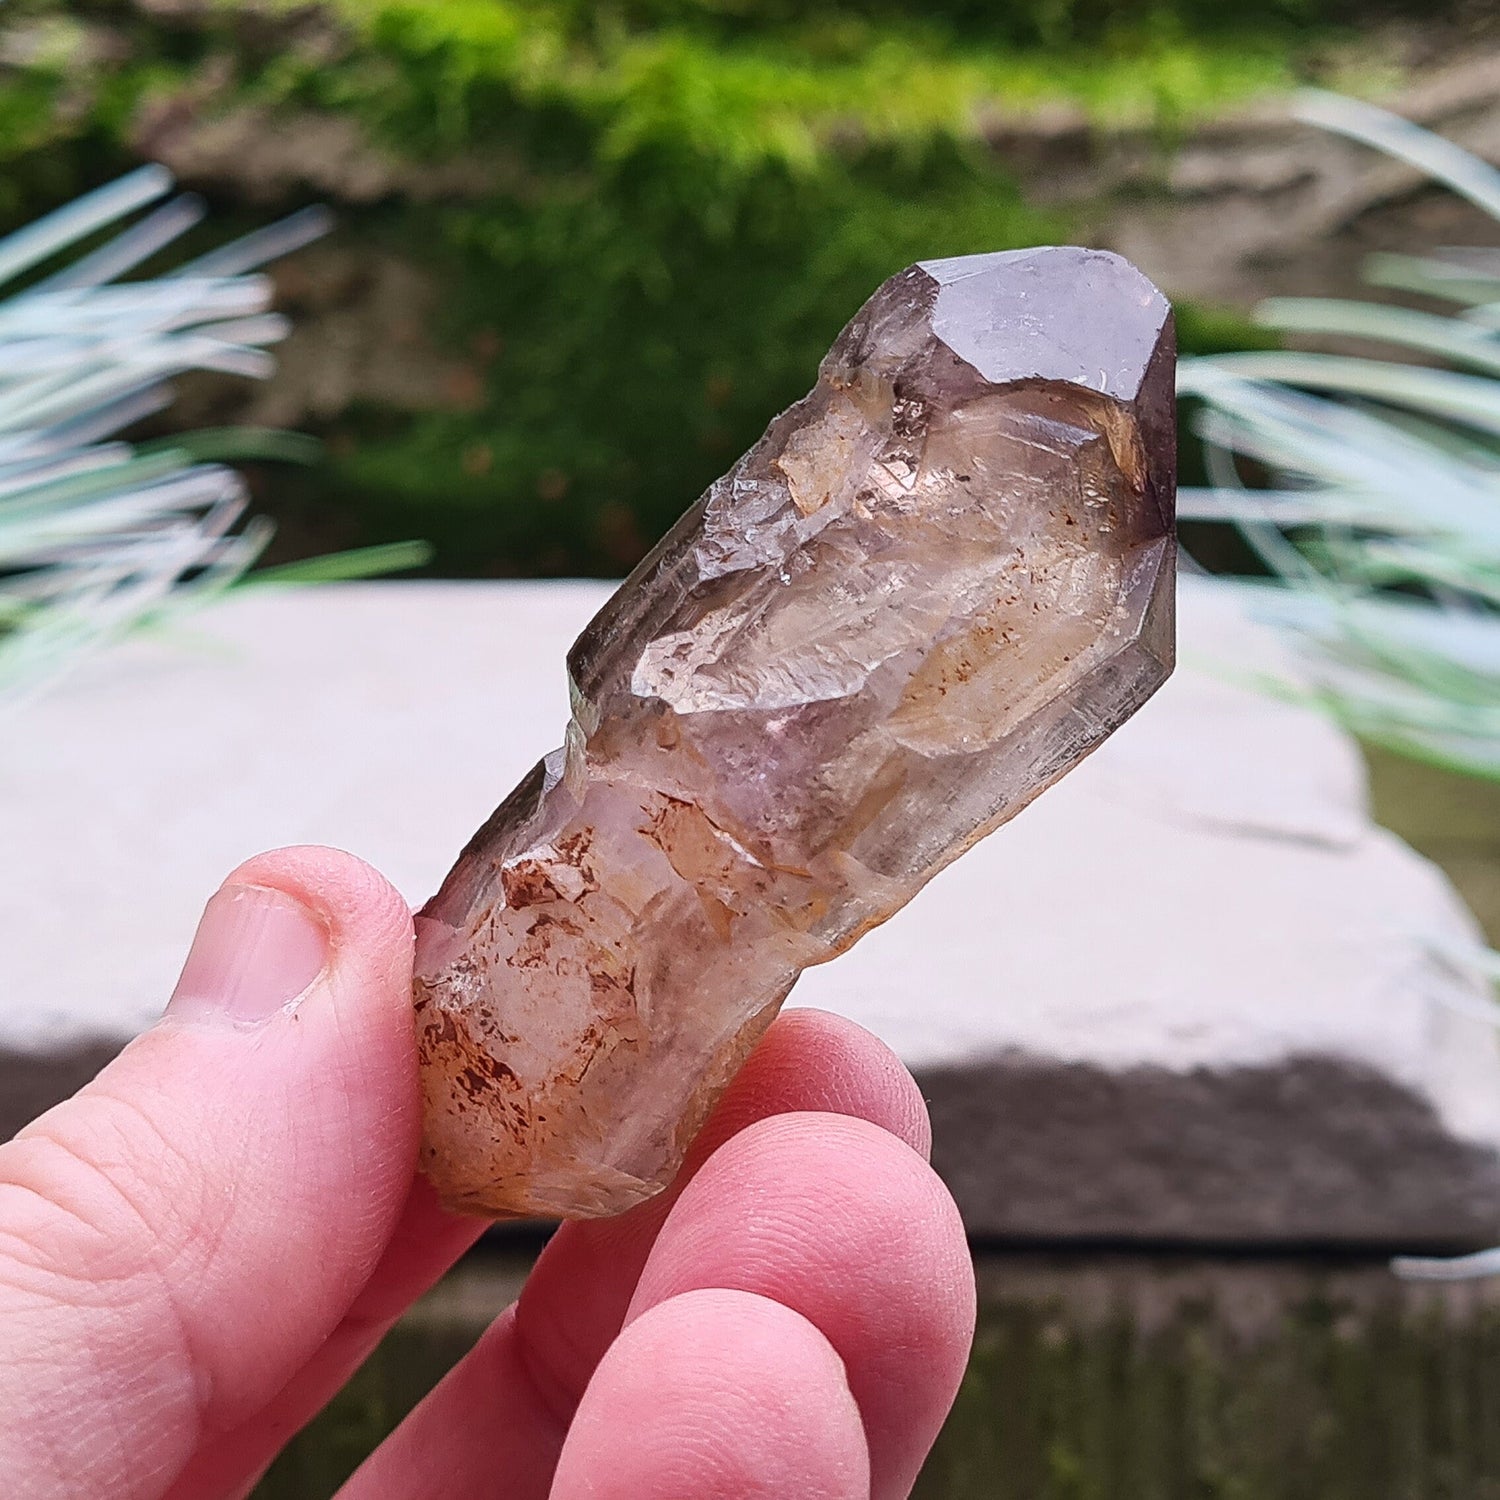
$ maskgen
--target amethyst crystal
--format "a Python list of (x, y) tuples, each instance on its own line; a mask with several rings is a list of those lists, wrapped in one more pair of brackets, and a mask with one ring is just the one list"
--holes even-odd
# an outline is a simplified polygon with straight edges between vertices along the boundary
[(886, 281), (837, 338), (811, 391), (693, 506), (592, 621), (569, 655), (573, 710), (564, 746), (541, 762), (477, 834), (419, 920), (416, 1004), (426, 1116), (423, 1168), (451, 1207), (489, 1213), (600, 1215), (623, 1209), (667, 1184), (705, 1115), (806, 966), (830, 959), (900, 908), (930, 877), (1078, 763), (1162, 684), (1173, 662), (1174, 346), (1169, 304), (1131, 265), (1113, 255), (1078, 249), (1043, 249), (921, 263)]

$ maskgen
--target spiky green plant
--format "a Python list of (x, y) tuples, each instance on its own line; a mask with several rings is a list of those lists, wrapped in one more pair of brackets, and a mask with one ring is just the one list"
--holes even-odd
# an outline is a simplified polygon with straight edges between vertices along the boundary
[[(88, 650), (173, 610), (214, 597), (243, 582), (270, 537), (270, 523), (246, 517), (246, 486), (226, 461), (249, 458), (306, 459), (315, 445), (294, 435), (257, 429), (225, 429), (139, 445), (117, 436), (170, 403), (170, 377), (200, 369), (264, 379), (274, 366), (266, 347), (287, 333), (287, 320), (270, 310), (271, 282), (257, 268), (326, 232), (327, 214), (312, 208), (209, 252), (153, 279), (122, 280), (201, 220), (204, 205), (192, 195), (172, 196), (171, 173), (154, 164), (139, 169), (0, 240), (0, 289), (21, 286), (0, 299), (0, 703), (34, 687)], [(345, 555), (253, 575), (262, 582), (349, 576), (419, 563), (422, 549), (406, 546)], [(94, 247), (53, 269), (53, 263), (91, 241)]]
[[(1213, 487), (1183, 491), (1182, 517), (1237, 525), (1270, 576), (1233, 585), (1295, 648), (1298, 678), (1273, 683), (1282, 692), (1314, 701), (1360, 737), (1403, 753), (1483, 777), (1500, 778), (1500, 249), (1374, 257), (1368, 269), (1371, 282), (1441, 300), (1455, 309), (1448, 315), (1377, 302), (1282, 298), (1261, 305), (1259, 320), (1280, 331), (1372, 341), (1451, 366), (1295, 351), (1245, 353), (1186, 361), (1180, 391), (1199, 403), (1195, 421)], [(1313, 93), (1301, 101), (1300, 117), (1374, 146), (1429, 173), (1500, 221), (1500, 173), (1460, 148), (1372, 105)]]

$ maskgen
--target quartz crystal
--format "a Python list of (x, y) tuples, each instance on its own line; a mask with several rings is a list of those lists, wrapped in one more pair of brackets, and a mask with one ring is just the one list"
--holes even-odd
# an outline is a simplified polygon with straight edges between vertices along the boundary
[(587, 627), (569, 655), (572, 713), (562, 748), (543, 759), (479, 831), (418, 921), (416, 1011), (425, 1107), (423, 1169), (451, 1208), (489, 1214), (596, 1216), (621, 1211), (669, 1182), (706, 1114), (808, 965), (831, 959), (900, 908), (935, 873), (1058, 779), (1124, 721), (1164, 680), (1173, 664), (1174, 346), (1169, 304), (1130, 264), (1106, 252), (1053, 248), (922, 262), (882, 284), (836, 340), (809, 395), (773, 421), (762, 439), (687, 512)]

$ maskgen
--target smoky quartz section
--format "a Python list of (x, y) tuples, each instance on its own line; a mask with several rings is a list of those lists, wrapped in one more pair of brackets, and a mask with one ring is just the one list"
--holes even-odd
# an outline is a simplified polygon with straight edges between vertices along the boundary
[(1169, 304), (1131, 264), (1109, 253), (1056, 247), (918, 263), (883, 284), (836, 339), (808, 396), (774, 420), (761, 440), (681, 518), (584, 631), (568, 658), (573, 708), (563, 747), (544, 759), (483, 826), (418, 920), (416, 1011), (426, 1115), (422, 1165), (448, 1206), (478, 1213), (589, 1216), (619, 1212), (667, 1184), (704, 1117), (807, 965), (827, 961), (898, 910), (937, 871), (1014, 814), (1096, 747), (1164, 681), (1173, 663), (1175, 438), (1173, 326)]

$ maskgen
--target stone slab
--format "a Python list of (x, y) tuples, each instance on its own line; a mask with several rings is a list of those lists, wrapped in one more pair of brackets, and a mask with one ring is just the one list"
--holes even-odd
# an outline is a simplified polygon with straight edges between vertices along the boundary
[[(1180, 603), (1185, 665), (1158, 697), (1090, 762), (940, 877), (897, 919), (801, 982), (793, 1000), (843, 1011), (885, 1037), (916, 1071), (933, 1105), (937, 1160), (977, 1236), (1009, 1240), (1447, 1246), (1500, 1239), (1500, 1052), (1481, 986), (1433, 954), (1433, 945), (1473, 943), (1477, 929), (1439, 872), (1369, 820), (1358, 752), (1316, 716), (1248, 694), (1192, 663), (1248, 628), (1222, 597), (1188, 579)], [(134, 642), (94, 662), (15, 715), (0, 745), (0, 922), (7, 960), (0, 1020), (0, 1136), (68, 1090), (160, 1011), (205, 897), (233, 864), (258, 849), (307, 840), (345, 846), (378, 864), (414, 902), (428, 895), (471, 830), (559, 733), (567, 711), (561, 655), (608, 588), (578, 583), (368, 583), (239, 598), (166, 638)]]

